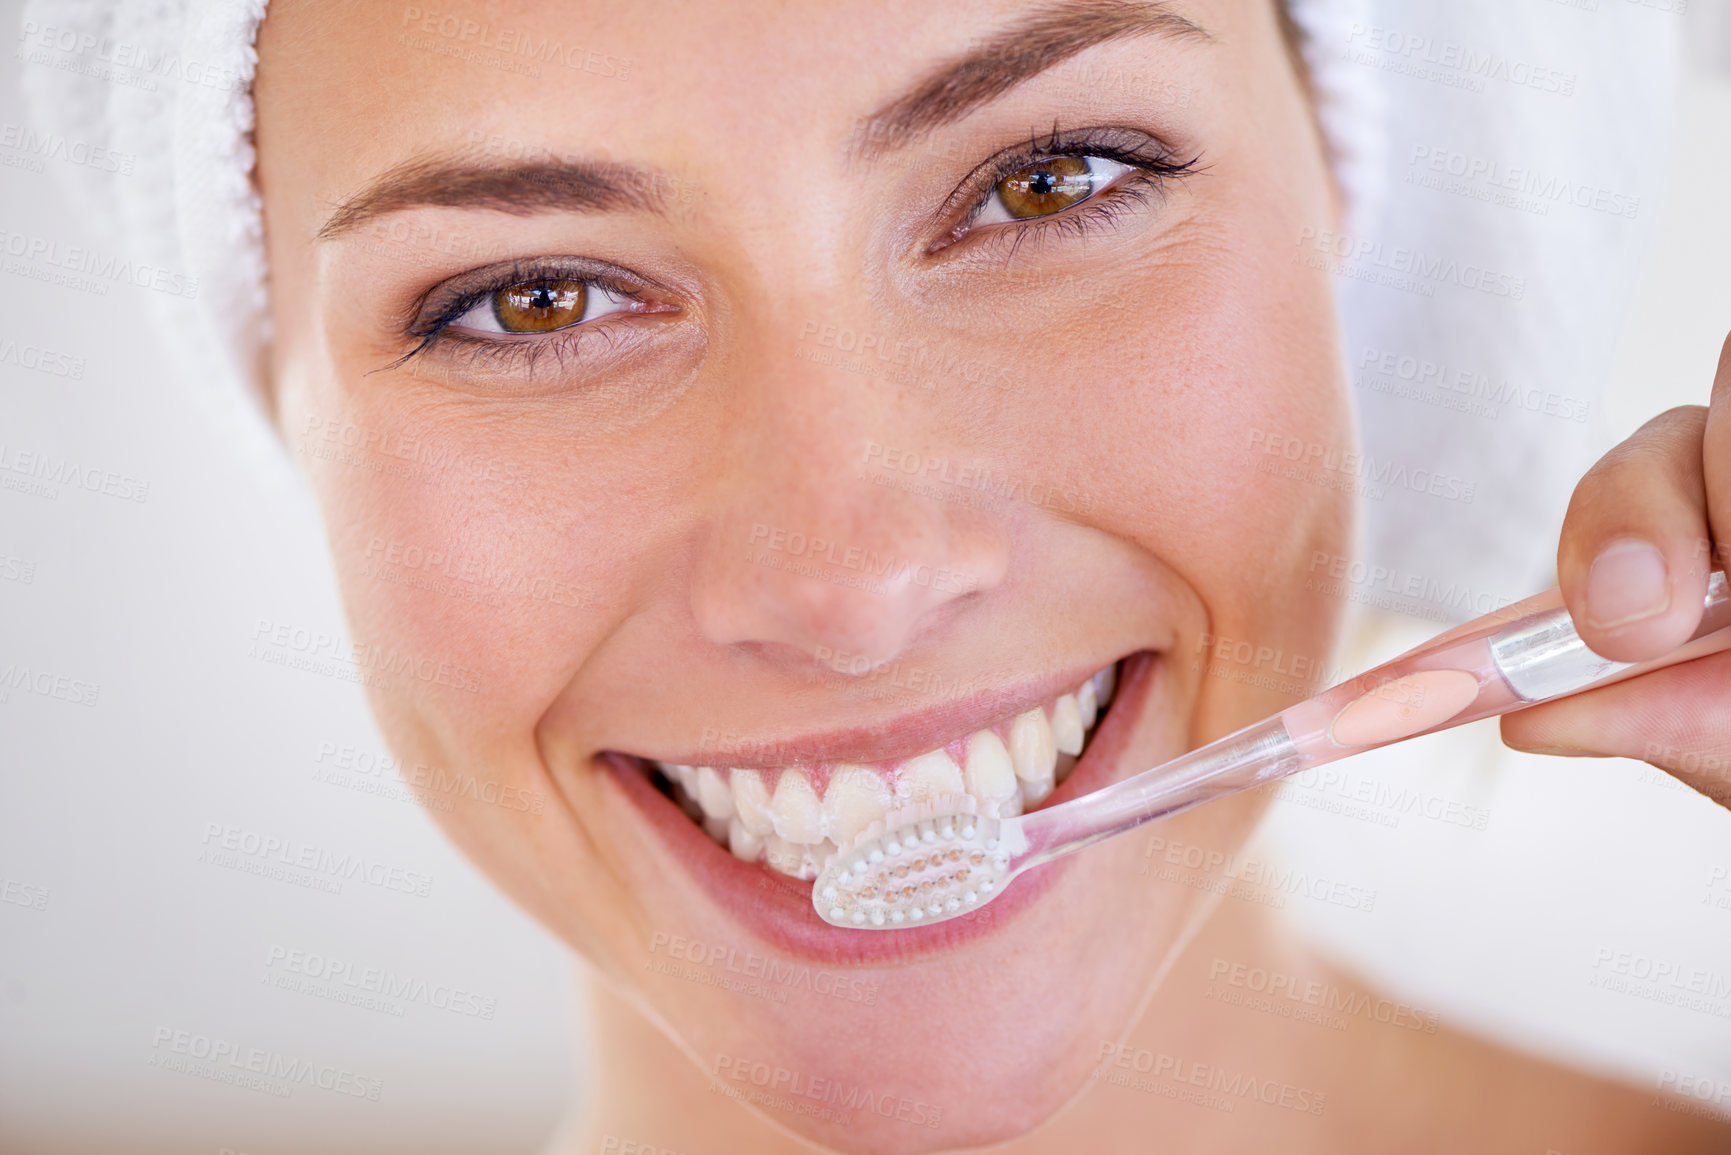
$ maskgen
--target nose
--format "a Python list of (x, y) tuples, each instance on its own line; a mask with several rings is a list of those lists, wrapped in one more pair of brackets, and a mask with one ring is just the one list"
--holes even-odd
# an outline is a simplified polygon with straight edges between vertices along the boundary
[(692, 572), (691, 604), (699, 629), (710, 642), (729, 646), (752, 645), (783, 660), (822, 660), (840, 670), (844, 656), (860, 671), (900, 655), (926, 630), (937, 628), (1000, 585), (1007, 567), (1007, 535), (994, 513), (965, 503), (974, 493), (930, 476), (947, 464), (928, 406), (853, 367), (785, 356), (794, 332), (788, 328), (762, 344), (783, 356), (753, 356), (730, 373), (725, 434), (714, 443), (720, 481)]

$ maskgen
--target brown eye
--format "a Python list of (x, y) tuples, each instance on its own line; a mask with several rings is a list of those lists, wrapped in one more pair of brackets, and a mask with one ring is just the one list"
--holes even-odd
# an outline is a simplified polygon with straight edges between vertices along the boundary
[(544, 280), (508, 286), (494, 293), (492, 303), (493, 316), (502, 330), (509, 333), (540, 333), (561, 329), (583, 320), (588, 301), (588, 287), (585, 282), (576, 280)]
[(995, 193), (1012, 219), (1025, 219), (1053, 214), (1087, 199), (1095, 190), (1094, 178), (1088, 158), (1080, 156), (1066, 156), (1044, 160), (1016, 171), (998, 182)]

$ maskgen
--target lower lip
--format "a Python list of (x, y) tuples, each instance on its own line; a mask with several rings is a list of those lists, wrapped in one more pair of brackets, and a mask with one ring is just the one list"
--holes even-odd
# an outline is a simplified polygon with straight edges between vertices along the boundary
[[(811, 884), (741, 860), (722, 848), (651, 784), (645, 772), (623, 756), (609, 753), (598, 756), (604, 781), (610, 781), (655, 830), (688, 873), (728, 917), (787, 954), (834, 964), (885, 962), (939, 952), (1001, 930), (1073, 869), (1075, 858), (1065, 858), (1022, 877), (981, 911), (933, 925), (885, 932), (839, 929), (821, 921), (811, 904)], [(1156, 654), (1141, 652), (1123, 661), (1113, 702), (1099, 723), (1081, 760), (1046, 803), (1052, 806), (1109, 784), (1139, 715), (1152, 698), (1162, 668)]]

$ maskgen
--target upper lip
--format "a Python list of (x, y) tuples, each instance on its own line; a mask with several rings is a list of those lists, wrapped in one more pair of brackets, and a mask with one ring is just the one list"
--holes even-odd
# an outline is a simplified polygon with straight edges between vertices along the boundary
[(821, 731), (801, 731), (743, 736), (722, 726), (715, 727), (716, 739), (706, 740), (697, 748), (618, 751), (639, 758), (673, 764), (751, 769), (771, 769), (801, 764), (874, 763), (912, 757), (941, 747), (950, 742), (1039, 706), (1076, 689), (1090, 676), (1122, 659), (1123, 655), (1057, 673), (1048, 673), (969, 693), (965, 697), (878, 721)]

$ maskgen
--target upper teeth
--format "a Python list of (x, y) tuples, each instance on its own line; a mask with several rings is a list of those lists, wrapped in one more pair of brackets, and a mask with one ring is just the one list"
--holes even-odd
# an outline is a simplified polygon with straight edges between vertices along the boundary
[(776, 771), (654, 763), (674, 785), (674, 798), (715, 839), (741, 858), (802, 879), (812, 879), (838, 847), (894, 809), (940, 794), (969, 793), (978, 803), (982, 814), (1007, 818), (1042, 803), (1073, 766), (1100, 711), (1109, 703), (1115, 686), (1115, 668), (1107, 666), (1074, 693), (1062, 695), (1048, 707), (1035, 707), (1003, 724), (973, 732), (966, 739), (892, 765), (837, 764), (828, 768), (827, 783), (820, 793), (809, 767), (786, 767)]

